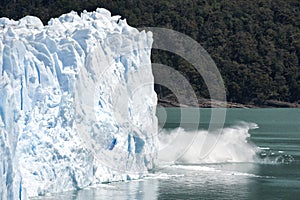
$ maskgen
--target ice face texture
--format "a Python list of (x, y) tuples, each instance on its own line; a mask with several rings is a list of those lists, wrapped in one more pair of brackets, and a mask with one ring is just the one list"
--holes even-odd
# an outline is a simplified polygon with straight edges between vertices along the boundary
[(97, 183), (130, 179), (142, 177), (153, 165), (153, 160), (156, 154), (156, 142), (157, 120), (155, 115), (156, 101), (150, 57), (152, 41), (152, 32), (140, 32), (126, 24), (126, 20), (121, 20), (119, 16), (111, 16), (110, 12), (104, 9), (98, 9), (94, 12), (84, 12), (79, 16), (76, 12), (72, 12), (55, 19), (51, 19), (45, 27), (37, 17), (28, 16), (16, 21), (5, 18), (0, 19), (0, 169), (0, 195), (2, 199), (24, 199), (28, 197), (67, 190), (82, 188)]

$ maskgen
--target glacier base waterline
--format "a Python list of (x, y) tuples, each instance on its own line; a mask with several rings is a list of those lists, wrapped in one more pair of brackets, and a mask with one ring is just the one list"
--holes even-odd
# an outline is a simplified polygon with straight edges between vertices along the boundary
[(108, 10), (98, 8), (95, 12), (84, 12), (79, 16), (75, 11), (50, 20), (45, 27), (37, 17), (28, 16), (16, 21), (5, 18), (0, 18), (0, 168), (0, 199), (26, 199), (31, 196), (35, 196), (75, 189), (83, 188), (96, 183), (124, 180), (141, 177), (153, 166), (156, 155), (157, 137), (157, 119), (155, 115), (157, 98), (154, 89), (154, 80), (151, 69), (151, 62), (150, 58), (152, 41), (152, 33), (138, 30), (127, 25), (126, 20), (121, 20), (119, 16), (112, 16)]

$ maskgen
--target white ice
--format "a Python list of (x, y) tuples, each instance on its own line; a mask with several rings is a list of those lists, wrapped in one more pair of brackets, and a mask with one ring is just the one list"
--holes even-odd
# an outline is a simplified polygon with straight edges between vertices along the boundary
[(68, 13), (49, 21), (45, 27), (37, 17), (28, 16), (16, 21), (5, 18), (0, 18), (0, 159), (0, 199), (26, 199), (31, 196), (41, 195), (86, 187), (93, 184), (102, 182), (124, 180), (142, 177), (152, 165), (155, 157), (157, 121), (155, 114), (156, 106), (156, 95), (154, 91), (154, 82), (151, 67), (150, 54), (152, 42), (152, 32), (141, 32), (127, 25), (126, 20), (121, 20), (119, 16), (111, 16), (110, 12), (104, 9), (98, 9), (94, 12), (84, 12), (79, 15), (75, 12)]

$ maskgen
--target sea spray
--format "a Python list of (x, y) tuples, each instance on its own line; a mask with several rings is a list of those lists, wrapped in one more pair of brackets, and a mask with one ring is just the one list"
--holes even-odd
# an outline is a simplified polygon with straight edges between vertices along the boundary
[[(158, 163), (163, 164), (196, 164), (213, 163), (236, 162), (254, 162), (258, 159), (257, 155), (260, 150), (257, 146), (249, 142), (250, 135), (248, 130), (258, 128), (257, 124), (242, 122), (238, 124), (230, 127), (222, 129), (222, 134), (218, 135), (213, 132), (209, 132), (206, 130), (202, 130), (188, 131), (182, 128), (178, 128), (171, 130), (162, 129), (159, 135), (159, 142), (160, 149), (158, 157)], [(208, 155), (203, 158), (199, 157), (199, 154), (204, 146), (204, 142), (209, 142), (210, 140), (217, 141), (214, 147), (212, 147)], [(191, 143), (186, 149), (182, 149), (181, 145)], [(172, 148), (172, 152), (168, 150)]]

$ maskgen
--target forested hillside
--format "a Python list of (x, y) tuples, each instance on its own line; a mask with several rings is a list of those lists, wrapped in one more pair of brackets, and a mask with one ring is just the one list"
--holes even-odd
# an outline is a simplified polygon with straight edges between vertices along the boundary
[[(221, 73), (227, 90), (227, 97), (229, 101), (241, 103), (253, 103), (259, 106), (269, 99), (292, 102), (300, 101), (300, 0), (294, 0), (187, 0), (106, 0), (47, 0), (15, 0), (11, 1), (5, 0), (0, 0), (0, 17), (6, 16), (14, 19), (18, 19), (26, 15), (34, 15), (40, 17), (45, 24), (51, 18), (73, 10), (80, 12), (84, 10), (92, 11), (99, 7), (105, 7), (114, 14), (118, 14), (126, 18), (129, 24), (136, 27), (153, 26), (169, 28), (186, 34), (197, 41), (210, 53)], [(182, 72), (192, 84), (199, 97), (209, 97), (204, 84), (196, 71), (184, 60), (174, 55), (163, 52), (153, 51), (153, 61), (169, 65)], [(162, 90), (162, 98), (168, 94), (168, 90)]]

